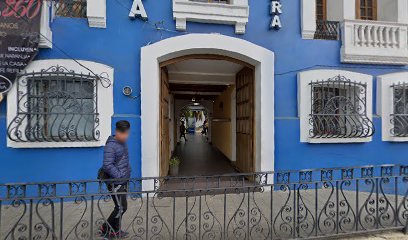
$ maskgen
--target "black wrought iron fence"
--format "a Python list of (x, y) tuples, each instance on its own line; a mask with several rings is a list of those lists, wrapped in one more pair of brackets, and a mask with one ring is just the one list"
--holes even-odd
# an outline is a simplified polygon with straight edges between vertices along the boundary
[(203, 176), (180, 178), (148, 178), (127, 180), (128, 193), (113, 193), (108, 191), (106, 185), (113, 182), (88, 181), (6, 184), (0, 185), (0, 239), (107, 239), (102, 228), (113, 207), (113, 197), (127, 194), (127, 210), (121, 220), (121, 228), (129, 233), (129, 239), (287, 239), (337, 236), (385, 230), (402, 230), (408, 226), (408, 166), (386, 165), (348, 168), (304, 170), (273, 173), (271, 172), (214, 176)]

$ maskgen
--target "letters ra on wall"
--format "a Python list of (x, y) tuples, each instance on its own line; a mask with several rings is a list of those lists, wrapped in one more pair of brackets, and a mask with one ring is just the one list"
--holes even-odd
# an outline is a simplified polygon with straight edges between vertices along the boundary
[(282, 5), (280, 1), (281, 0), (272, 0), (271, 3), (271, 7), (270, 12), (272, 16), (272, 20), (270, 26), (271, 29), (278, 30), (283, 27), (282, 26), (282, 25), (280, 17), (283, 11), (282, 10)]

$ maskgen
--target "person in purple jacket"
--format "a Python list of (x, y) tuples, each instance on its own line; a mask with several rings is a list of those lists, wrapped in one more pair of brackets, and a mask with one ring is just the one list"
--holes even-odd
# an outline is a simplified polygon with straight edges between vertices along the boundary
[(116, 123), (115, 135), (109, 137), (104, 148), (104, 156), (102, 169), (108, 177), (108, 179), (118, 179), (118, 181), (108, 182), (108, 190), (112, 192), (112, 196), (115, 206), (106, 223), (101, 227), (102, 234), (109, 237), (122, 238), (126, 237), (128, 233), (121, 230), (121, 222), (123, 214), (127, 211), (127, 197), (125, 193), (127, 192), (127, 179), (129, 179), (131, 174), (131, 169), (129, 161), (129, 157), (128, 148), (126, 143), (129, 137), (130, 125), (129, 121), (121, 120)]

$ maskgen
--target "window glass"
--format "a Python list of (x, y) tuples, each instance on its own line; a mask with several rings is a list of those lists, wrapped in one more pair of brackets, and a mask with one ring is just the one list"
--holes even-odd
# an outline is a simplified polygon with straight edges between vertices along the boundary
[(351, 81), (340, 76), (328, 80), (311, 82), (311, 94), (312, 100), (310, 122), (312, 129), (310, 133), (310, 137), (315, 138), (359, 138), (368, 137), (373, 134), (373, 123), (368, 119), (366, 109), (366, 85)]
[(376, 20), (377, 16), (376, 18), (376, 0), (359, 0), (358, 2), (357, 0), (358, 6), (357, 7), (358, 14), (358, 18), (364, 20)]
[(398, 85), (393, 85), (393, 92), (394, 96), (393, 103), (393, 113), (391, 116), (391, 120), (393, 124), (392, 134), (397, 137), (407, 137), (408, 135), (408, 84), (396, 84)]

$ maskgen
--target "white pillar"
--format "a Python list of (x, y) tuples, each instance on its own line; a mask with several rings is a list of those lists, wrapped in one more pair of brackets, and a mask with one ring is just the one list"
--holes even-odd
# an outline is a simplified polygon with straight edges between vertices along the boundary
[(406, 0), (396, 0), (398, 5), (397, 4), (398, 18), (398, 23), (401, 23), (408, 24), (408, 1)]
[(356, 0), (339, 0), (342, 1), (342, 7), (341, 11), (343, 12), (343, 21), (344, 19), (349, 20), (355, 20), (356, 18)]
[(314, 39), (314, 37), (316, 29), (316, 1), (314, 0), (301, 0), (301, 17), (302, 23), (301, 21), (302, 38), (305, 39)]

